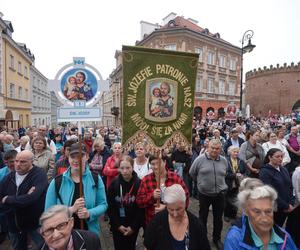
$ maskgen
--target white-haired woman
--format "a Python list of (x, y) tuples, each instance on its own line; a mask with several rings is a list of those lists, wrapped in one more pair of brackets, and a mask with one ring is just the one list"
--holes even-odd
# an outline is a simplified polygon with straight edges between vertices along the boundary
[(246, 171), (246, 163), (238, 157), (239, 151), (239, 147), (235, 146), (230, 146), (227, 151), (229, 156), (227, 158), (228, 165), (227, 169), (227, 173), (225, 179), (228, 189), (225, 198), (224, 220), (229, 223), (230, 219), (235, 219), (237, 214), (236, 199), (238, 192), (240, 184), (240, 181), (244, 178)]
[(254, 187), (253, 189), (245, 189), (238, 194), (238, 199), (240, 206), (244, 212), (243, 216), (234, 224), (230, 228), (224, 242), (224, 249), (229, 250), (240, 250), (249, 249), (253, 250), (266, 249), (283, 249), (296, 250), (297, 248), (294, 243), (289, 234), (283, 229), (274, 224), (273, 213), (275, 206), (275, 202), (277, 198), (277, 193), (273, 188), (267, 185)]
[(26, 135), (24, 137), (23, 135), (20, 139), (20, 145), (18, 147), (17, 146), (15, 150), (18, 152), (20, 152), (24, 150), (25, 150), (27, 143), (29, 143), (30, 139), (30, 137)]
[(204, 229), (196, 217), (185, 209), (186, 205), (186, 197), (184, 189), (179, 184), (175, 184), (166, 188), (164, 194), (164, 198), (166, 205), (166, 209), (157, 214), (147, 227), (145, 235), (144, 244), (147, 250), (184, 249), (195, 250), (210, 249), (209, 243)]

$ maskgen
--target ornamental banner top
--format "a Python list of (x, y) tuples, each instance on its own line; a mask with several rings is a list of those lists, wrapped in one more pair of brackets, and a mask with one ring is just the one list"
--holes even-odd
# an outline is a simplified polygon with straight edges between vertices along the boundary
[(108, 82), (103, 80), (101, 75), (95, 67), (86, 63), (84, 57), (73, 57), (73, 63), (68, 64), (61, 68), (56, 75), (54, 80), (50, 80), (48, 85), (51, 91), (54, 91), (58, 99), (62, 103), (62, 107), (58, 109), (58, 121), (92, 121), (101, 120), (101, 112), (99, 107), (93, 107), (100, 100), (100, 91), (108, 90)]
[(191, 144), (195, 84), (197, 71), (198, 59), (198, 54), (173, 51), (152, 49), (141, 47), (123, 46), (123, 75), (124, 79), (123, 90), (123, 129), (122, 142), (125, 149), (130, 147), (139, 141), (143, 141), (145, 138), (152, 148), (156, 149), (167, 148), (177, 141), (187, 144)]

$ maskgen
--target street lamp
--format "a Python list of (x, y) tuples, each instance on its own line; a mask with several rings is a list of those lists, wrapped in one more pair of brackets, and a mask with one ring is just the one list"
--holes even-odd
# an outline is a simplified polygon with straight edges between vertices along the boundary
[[(253, 30), (248, 30), (243, 34), (242, 43), (241, 60), (241, 71), (240, 88), (240, 112), (242, 112), (242, 105), (243, 87), (243, 54), (249, 52), (250, 52), (257, 46), (252, 44), (251, 43), (251, 38), (252, 38), (254, 34)], [(247, 39), (248, 40), (248, 44), (244, 47), (244, 43)]]

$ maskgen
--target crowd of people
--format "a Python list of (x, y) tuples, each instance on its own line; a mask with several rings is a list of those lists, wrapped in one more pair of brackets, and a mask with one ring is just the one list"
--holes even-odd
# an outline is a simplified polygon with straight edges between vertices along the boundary
[[(187, 145), (181, 140), (176, 141), (160, 154), (151, 154), (146, 140), (141, 140), (125, 150), (121, 143), (121, 128), (112, 127), (88, 128), (78, 131), (77, 126), (60, 127), (50, 130), (45, 126), (33, 127), (16, 131), (5, 128), (0, 132), (0, 242), (9, 239), (12, 249), (49, 249), (53, 250), (101, 249), (100, 237), (102, 221), (108, 220), (115, 250), (135, 250), (139, 233), (143, 231), (143, 243), (146, 250), (167, 249), (181, 250), (192, 249), (211, 249), (210, 240), (216, 249), (298, 249), (300, 245), (300, 127), (295, 119), (285, 120), (274, 117), (262, 119), (252, 117), (238, 122), (199, 120), (194, 120), (193, 127), (192, 145)], [(207, 223), (210, 205), (212, 209), (213, 225), (212, 238), (208, 239)], [(192, 214), (188, 209), (191, 199), (199, 201), (199, 216)], [(223, 221), (232, 222), (223, 243), (221, 235), (223, 231)], [(79, 133), (82, 137), (79, 143)]]

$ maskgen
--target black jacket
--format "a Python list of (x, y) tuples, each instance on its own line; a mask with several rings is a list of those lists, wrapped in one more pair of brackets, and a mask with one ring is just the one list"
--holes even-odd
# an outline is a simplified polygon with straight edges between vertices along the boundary
[[(228, 149), (231, 145), (232, 146), (231, 138), (229, 138), (226, 142), (224, 146), (224, 151), (227, 156), (228, 153)], [(242, 138), (238, 137), (239, 148), (244, 142), (244, 140)]]
[(262, 167), (259, 174), (259, 178), (263, 183), (271, 186), (277, 191), (278, 195), (277, 202), (278, 210), (281, 211), (287, 209), (289, 206), (289, 204), (293, 205), (294, 203), (293, 188), (291, 179), (289, 174), (286, 168), (284, 167), (280, 167), (280, 171), (279, 171), (267, 163), (266, 165)]
[[(3, 197), (8, 196), (4, 204), (0, 203), (0, 212), (6, 214), (8, 223), (8, 228), (9, 232), (17, 232), (27, 230), (36, 230), (39, 226), (39, 218), (43, 211), (44, 211), (45, 197), (48, 185), (48, 182), (46, 172), (42, 169), (38, 167), (34, 166), (29, 172), (17, 190), (15, 179), (16, 172), (14, 171), (8, 174), (3, 180), (0, 185), (0, 201)], [(30, 194), (27, 193), (33, 186), (36, 189)]]
[(184, 150), (185, 151), (181, 151), (177, 149), (172, 153), (171, 158), (172, 164), (174, 160), (177, 163), (185, 163), (185, 169), (186, 171), (190, 168), (191, 164), (191, 156)]
[[(162, 250), (173, 249), (172, 244), (172, 237), (169, 226), (168, 217), (168, 212), (166, 209), (155, 215), (155, 216), (148, 226), (146, 230), (144, 244), (147, 250)], [(189, 245), (188, 250), (210, 250), (210, 247), (205, 230), (201, 225), (198, 218), (194, 216), (194, 215), (187, 211), (189, 222)]]
[[(100, 155), (102, 156), (102, 162), (104, 168), (105, 165), (107, 160), (111, 155), (111, 150), (106, 146), (103, 147), (105, 148), (101, 151)], [(96, 153), (96, 151), (94, 151), (90, 153), (88, 162), (90, 163), (95, 155)]]
[[(232, 164), (231, 157), (226, 157), (228, 164), (227, 171), (225, 179), (225, 181), (228, 187), (228, 191), (233, 189), (233, 184), (235, 181), (236, 187), (239, 187), (239, 182), (237, 178), (236, 173), (235, 174), (233, 168)], [(246, 173), (247, 168), (246, 163), (242, 160), (238, 158), (237, 159), (238, 170), (237, 173), (242, 173), (240, 174), (245, 175)]]
[[(110, 218), (110, 223), (113, 231), (117, 231), (121, 225), (126, 226), (130, 226), (133, 231), (138, 231), (141, 226), (143, 222), (143, 216), (144, 210), (138, 207), (136, 203), (136, 197), (140, 184), (140, 180), (135, 172), (133, 170), (133, 178), (128, 182), (125, 181), (121, 175), (120, 175), (112, 181), (110, 185), (107, 193), (108, 209), (108, 215)], [(122, 198), (127, 197), (126, 201), (123, 202), (123, 206), (125, 210), (125, 217), (120, 217), (121, 200), (120, 197), (120, 184), (122, 187)], [(130, 195), (127, 194), (130, 192)]]
[[(95, 233), (89, 231), (79, 230), (72, 230), (72, 233), (71, 233), (73, 241), (74, 249), (75, 250), (101, 250), (101, 246), (99, 238)], [(49, 250), (49, 248), (44, 242), (41, 247), (37, 248), (40, 250)]]

